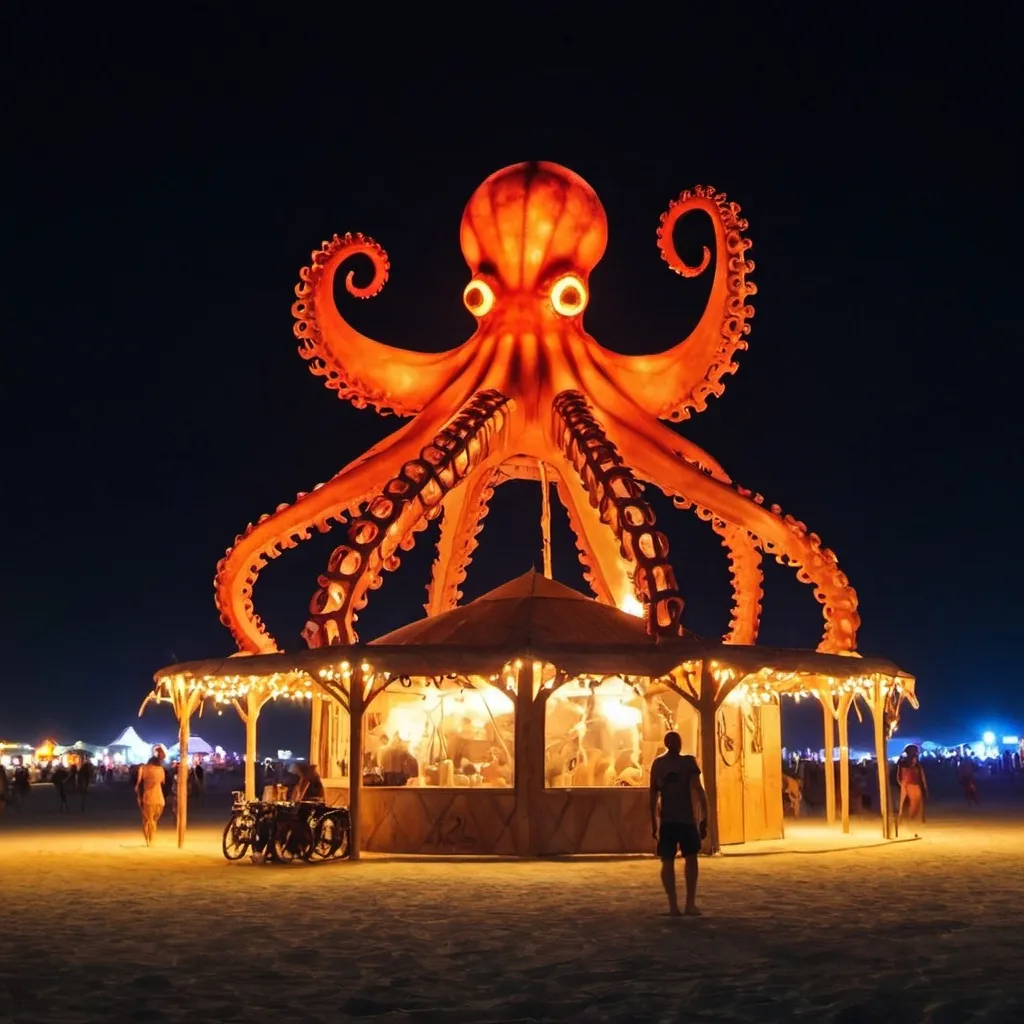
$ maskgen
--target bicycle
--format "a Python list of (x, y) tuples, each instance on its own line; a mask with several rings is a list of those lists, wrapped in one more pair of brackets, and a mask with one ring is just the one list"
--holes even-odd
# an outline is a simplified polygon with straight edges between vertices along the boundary
[(281, 862), (290, 862), (298, 858), (309, 860), (314, 842), (313, 809), (307, 804), (290, 802), (280, 802), (275, 805), (275, 817), (272, 846), (274, 857)]
[(347, 807), (321, 807), (314, 807), (311, 817), (313, 824), (313, 840), (306, 859), (310, 861), (349, 857), (350, 851), (351, 829), (351, 818)]
[(222, 848), (225, 858), (230, 861), (240, 860), (252, 848), (261, 850), (267, 845), (263, 836), (268, 819), (273, 819), (273, 807), (261, 801), (247, 801), (243, 791), (233, 791), (232, 815), (224, 830), (222, 841)]

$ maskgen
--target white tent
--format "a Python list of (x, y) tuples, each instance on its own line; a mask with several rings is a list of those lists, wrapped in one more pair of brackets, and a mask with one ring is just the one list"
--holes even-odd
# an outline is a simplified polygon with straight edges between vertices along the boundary
[[(207, 742), (197, 735), (191, 735), (188, 744), (188, 750), (189, 756), (198, 755), (209, 755), (214, 753), (213, 749)], [(179, 755), (180, 747), (178, 743), (174, 743), (168, 750), (168, 755), (172, 759)]]
[(56, 749), (62, 754), (74, 752), (80, 752), (89, 754), (91, 756), (97, 756), (105, 749), (98, 745), (86, 743), (80, 740), (69, 746), (61, 746)]
[(147, 761), (152, 755), (153, 744), (144, 741), (132, 726), (128, 726), (121, 732), (117, 738), (108, 745), (108, 749), (119, 749), (126, 752), (126, 759), (133, 763), (141, 763)]

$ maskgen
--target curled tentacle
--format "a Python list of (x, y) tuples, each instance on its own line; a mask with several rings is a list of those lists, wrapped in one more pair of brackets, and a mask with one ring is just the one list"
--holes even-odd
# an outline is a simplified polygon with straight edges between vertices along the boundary
[(578, 474), (563, 472), (556, 483), (557, 494), (568, 515), (570, 526), (576, 541), (579, 560), (584, 570), (584, 578), (600, 602), (624, 609), (631, 597), (642, 601), (636, 593), (635, 578), (635, 564), (623, 557), (619, 540), (603, 523), (599, 511), (590, 502), (588, 493)]
[(705, 246), (700, 264), (690, 267), (679, 255), (672, 237), (675, 226), (684, 215), (698, 210), (708, 214), (714, 226), (716, 247), (714, 276), (708, 304), (697, 326), (685, 340), (660, 354), (628, 357), (602, 348), (595, 354), (603, 366), (621, 378), (623, 389), (638, 406), (658, 417), (680, 422), (705, 409), (710, 396), (720, 396), (724, 390), (723, 376), (739, 369), (733, 357), (747, 346), (748, 322), (755, 310), (746, 300), (757, 292), (754, 283), (747, 278), (755, 264), (744, 256), (752, 244), (744, 235), (749, 223), (740, 216), (740, 206), (710, 187), (699, 186), (681, 193), (662, 216), (658, 234), (658, 247), (665, 262), (683, 277), (696, 277), (711, 265), (711, 253)]
[(512, 402), (498, 391), (490, 390), (478, 392), (415, 458), (409, 459), (347, 528), (345, 542), (330, 555), (327, 571), (318, 579), (319, 586), (310, 603), (310, 618), (303, 633), (310, 648), (354, 643), (358, 639), (353, 626), (358, 611), (365, 607), (368, 591), (380, 587), (384, 570), (393, 571), (399, 564), (398, 549), (412, 549), (415, 534), (441, 513), (443, 498), (483, 465), (493, 451), (501, 447), (508, 429)]
[(450, 418), (450, 408), (460, 406), (473, 391), (493, 356), (486, 346), (480, 349), (476, 365), (470, 368), (447, 389), (441, 392), (415, 420), (406, 424), (308, 494), (300, 494), (293, 505), (281, 504), (273, 514), (265, 515), (241, 533), (218, 565), (215, 581), (215, 601), (223, 623), (229, 628), (241, 651), (266, 654), (279, 648), (254, 610), (253, 591), (259, 573), (268, 561), (311, 535), (312, 528), (324, 533), (334, 524), (344, 523), (350, 513), (357, 513), (361, 504), (381, 491), (381, 482), (397, 474), (404, 463), (418, 455), (425, 437), (433, 436)]
[(797, 580), (812, 585), (815, 598), (823, 606), (824, 630), (818, 650), (827, 653), (850, 653), (856, 651), (856, 637), (860, 622), (857, 594), (840, 568), (835, 554), (823, 545), (820, 538), (792, 516), (784, 514), (779, 506), (764, 507), (763, 498), (737, 486), (714, 479), (679, 457), (674, 450), (677, 436), (670, 429), (652, 421), (646, 427), (633, 422), (626, 423), (602, 410), (610, 434), (629, 465), (633, 466), (641, 479), (654, 482), (683, 507), (693, 506), (698, 517), (710, 522), (718, 519), (751, 535), (763, 551), (797, 570)]
[(553, 432), (570, 467), (576, 471), (593, 505), (599, 509), (602, 521), (608, 524), (619, 541), (621, 558), (637, 566), (634, 578), (637, 596), (646, 606), (648, 631), (653, 635), (678, 636), (684, 603), (677, 586), (674, 571), (668, 559), (668, 540), (655, 526), (654, 512), (642, 495), (642, 487), (594, 416), (584, 396), (579, 391), (563, 391), (555, 398), (553, 410)]
[(390, 266), (385, 250), (371, 238), (360, 234), (340, 236), (335, 236), (312, 254), (312, 265), (301, 269), (292, 311), (295, 318), (294, 333), (301, 343), (298, 352), (308, 363), (312, 374), (325, 378), (326, 386), (358, 408), (373, 406), (378, 412), (409, 416), (417, 412), (451, 380), (465, 362), (464, 346), (437, 354), (413, 352), (379, 343), (359, 333), (340, 315), (334, 300), (333, 287), (336, 270), (352, 256), (363, 255), (373, 264), (373, 278), (364, 286), (356, 286), (353, 270), (345, 276), (345, 289), (354, 297), (364, 299), (378, 295), (388, 278)]
[(464, 485), (449, 492), (443, 500), (443, 511), (437, 548), (437, 556), (433, 564), (425, 610), (428, 616), (436, 615), (456, 607), (462, 598), (461, 584), (465, 581), (468, 567), (478, 543), (478, 536), (483, 528), (483, 521), (489, 510), (488, 504), (501, 478), (496, 470), (483, 467)]
[(284, 550), (310, 538), (314, 529), (321, 533), (327, 533), (332, 526), (346, 522), (348, 515), (379, 490), (379, 481), (394, 472), (415, 450), (415, 440), (405, 427), (368, 454), (355, 461), (326, 483), (318, 485), (311, 492), (299, 494), (294, 504), (282, 504), (271, 514), (265, 514), (254, 524), (249, 524), (218, 564), (214, 581), (215, 601), (222, 623), (229, 628), (240, 650), (255, 653), (270, 653), (278, 650), (277, 644), (254, 609), (253, 592), (260, 571)]
[(716, 518), (712, 522), (712, 528), (720, 536), (728, 554), (733, 593), (733, 602), (728, 633), (723, 637), (724, 643), (748, 645), (756, 643), (762, 610), (763, 584), (762, 558), (755, 539), (744, 529), (736, 527)]

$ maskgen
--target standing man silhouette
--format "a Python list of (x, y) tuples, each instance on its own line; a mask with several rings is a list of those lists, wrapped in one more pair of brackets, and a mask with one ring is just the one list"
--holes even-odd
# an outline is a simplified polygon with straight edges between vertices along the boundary
[[(681, 753), (682, 742), (678, 733), (671, 731), (664, 736), (665, 752), (657, 756), (651, 765), (650, 782), (650, 805), (652, 832), (657, 844), (657, 853), (662, 862), (661, 878), (669, 903), (669, 911), (672, 916), (700, 916), (695, 901), (698, 872), (698, 857), (703, 839), (707, 833), (708, 805), (706, 794), (700, 780), (700, 769), (695, 758)], [(677, 848), (683, 856), (686, 897), (684, 909), (680, 911), (677, 896), (674, 864)]]

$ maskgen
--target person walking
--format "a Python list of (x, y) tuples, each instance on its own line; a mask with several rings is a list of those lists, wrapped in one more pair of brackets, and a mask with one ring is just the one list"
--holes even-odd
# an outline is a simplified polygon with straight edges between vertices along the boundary
[(87, 757), (79, 767), (77, 779), (78, 789), (80, 797), (80, 808), (83, 813), (86, 808), (86, 802), (89, 789), (94, 777), (94, 767)]
[(201, 763), (197, 761), (193, 769), (194, 791), (200, 808), (205, 807), (205, 771)]
[(975, 773), (975, 767), (973, 759), (966, 757), (961, 760), (957, 771), (959, 783), (963, 790), (968, 807), (972, 805), (979, 806)]
[(165, 806), (164, 786), (166, 779), (166, 773), (160, 758), (154, 755), (139, 771), (136, 783), (135, 790), (142, 817), (142, 826), (146, 847), (151, 846), (156, 836), (158, 823)]
[(59, 809), (61, 813), (67, 812), (69, 809), (67, 798), (67, 786), (69, 781), (70, 775), (69, 771), (62, 765), (58, 764), (51, 777), (51, 780), (56, 789), (59, 799)]
[[(707, 832), (707, 823), (709, 815), (707, 797), (700, 780), (700, 769), (694, 756), (682, 754), (682, 741), (678, 733), (671, 731), (664, 736), (665, 751), (652, 761), (650, 776), (650, 807), (652, 832), (657, 844), (657, 854), (661, 861), (661, 880), (668, 899), (670, 916), (700, 916), (695, 900), (698, 876), (698, 855)], [(684, 859), (685, 903), (681, 912), (678, 903), (674, 863), (677, 849)]]
[(906, 747), (897, 765), (897, 782), (900, 788), (899, 808), (898, 815), (899, 819), (903, 818), (905, 807), (907, 817), (911, 820), (919, 820), (923, 823), (925, 819), (925, 801), (928, 796), (927, 782), (923, 766), (920, 762), (918, 746), (911, 744)]
[(31, 785), (31, 781), (28, 769), (23, 764), (19, 764), (15, 770), (13, 782), (13, 792), (15, 800), (15, 804), (20, 811), (24, 806), (30, 792)]

